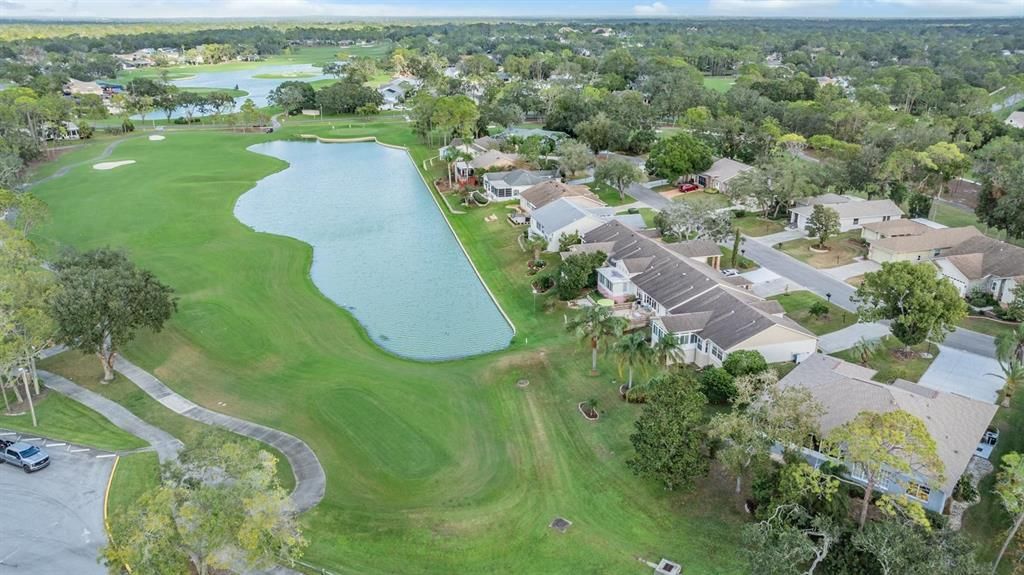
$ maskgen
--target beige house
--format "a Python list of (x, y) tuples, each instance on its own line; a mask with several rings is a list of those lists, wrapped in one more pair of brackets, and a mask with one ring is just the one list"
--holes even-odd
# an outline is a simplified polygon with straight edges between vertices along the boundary
[(881, 222), (867, 223), (862, 226), (861, 238), (869, 242), (875, 240), (896, 237), (917, 236), (925, 233), (934, 228), (909, 219), (893, 219)]
[(892, 236), (868, 241), (870, 245), (867, 259), (881, 263), (896, 261), (908, 261), (915, 262), (932, 260), (941, 256), (970, 238), (983, 235), (975, 228), (970, 227), (930, 229), (918, 235)]
[(580, 197), (586, 198), (595, 202), (600, 202), (600, 198), (585, 186), (568, 184), (558, 180), (547, 180), (523, 191), (520, 195), (520, 209), (525, 213), (529, 214), (536, 210), (561, 198)]
[(979, 233), (946, 252), (944, 257), (933, 261), (940, 273), (956, 286), (962, 296), (976, 289), (980, 289), (990, 293), (1000, 304), (1008, 304), (1014, 300), (1014, 291), (1018, 285), (1024, 284), (1024, 249), (983, 235)]
[(96, 81), (82, 81), (71, 78), (68, 81), (63, 87), (63, 92), (68, 95), (92, 95), (103, 96), (103, 89)]
[(834, 210), (838, 213), (840, 224), (840, 233), (861, 228), (864, 224), (883, 222), (902, 218), (904, 213), (895, 203), (888, 199), (860, 201), (853, 201), (842, 196), (834, 196), (846, 201), (829, 202), (824, 199), (835, 194), (817, 198), (812, 198), (804, 204), (790, 209), (790, 225), (798, 230), (806, 228), (815, 205), (823, 205)]
[(693, 179), (695, 183), (706, 189), (724, 192), (728, 192), (729, 181), (744, 172), (754, 169), (754, 167), (729, 158), (722, 158), (715, 161), (709, 169), (701, 173), (695, 175)]
[(679, 361), (699, 365), (720, 365), (729, 354), (738, 350), (757, 350), (770, 362), (799, 361), (814, 353), (817, 347), (817, 337), (787, 317), (778, 303), (757, 297), (729, 282), (713, 265), (717, 265), (720, 250), (711, 242), (683, 242), (679, 244), (663, 244), (614, 220), (583, 234), (583, 245), (574, 247), (576, 251), (600, 251), (608, 255), (607, 263), (598, 270), (598, 290), (605, 297), (618, 302), (634, 300), (632, 315), (651, 317), (652, 340), (656, 342), (671, 332), (679, 343), (676, 353)]
[[(956, 394), (943, 392), (898, 379), (893, 384), (884, 384), (873, 381), (876, 371), (829, 356), (814, 353), (779, 382), (780, 387), (799, 387), (807, 390), (824, 409), (819, 421), (820, 431), (825, 439), (831, 431), (854, 419), (862, 412), (886, 413), (903, 410), (921, 420), (936, 443), (938, 455), (944, 466), (942, 477), (933, 477), (914, 472), (905, 475), (892, 470), (884, 471), (876, 487), (881, 493), (904, 494), (920, 503), (925, 508), (941, 514), (957, 482), (966, 469), (998, 408), (994, 403), (981, 401)], [(804, 448), (802, 454), (814, 467), (828, 461), (836, 461), (830, 455)], [(867, 480), (856, 465), (848, 465), (847, 478), (863, 485)]]

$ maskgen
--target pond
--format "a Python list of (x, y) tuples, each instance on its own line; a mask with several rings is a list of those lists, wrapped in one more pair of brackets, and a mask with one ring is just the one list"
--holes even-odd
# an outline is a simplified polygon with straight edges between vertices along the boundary
[[(287, 65), (267, 65), (238, 70), (199, 72), (192, 76), (170, 81), (174, 85), (181, 87), (232, 89), (236, 87), (249, 95), (236, 98), (235, 103), (236, 110), (249, 97), (259, 109), (269, 106), (267, 99), (270, 92), (282, 83), (291, 80), (310, 82), (332, 77), (323, 74), (319, 67), (308, 64), (291, 64)], [(150, 118), (161, 118), (166, 116), (161, 111), (157, 110), (149, 114)], [(172, 113), (171, 118), (177, 118), (185, 115), (180, 109)], [(273, 76), (261, 78), (255, 76)], [(205, 114), (194, 114), (200, 116)]]
[(339, 144), (275, 141), (252, 146), (248, 150), (288, 161), (291, 167), (265, 178), (238, 199), (234, 212), (240, 221), (258, 231), (293, 237), (313, 246), (312, 281), (329, 299), (352, 313), (379, 346), (399, 356), (426, 361), (453, 359), (507, 348), (514, 331), (481, 282), (406, 151), (371, 143)]

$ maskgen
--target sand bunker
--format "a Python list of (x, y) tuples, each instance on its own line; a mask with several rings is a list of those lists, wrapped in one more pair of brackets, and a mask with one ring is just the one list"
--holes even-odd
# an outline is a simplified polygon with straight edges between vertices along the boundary
[(151, 141), (160, 141), (165, 139), (165, 136), (159, 135), (151, 135), (147, 138)]
[(97, 170), (110, 170), (122, 166), (136, 163), (136, 160), (122, 160), (124, 161), (104, 162), (98, 163), (93, 165), (93, 168)]

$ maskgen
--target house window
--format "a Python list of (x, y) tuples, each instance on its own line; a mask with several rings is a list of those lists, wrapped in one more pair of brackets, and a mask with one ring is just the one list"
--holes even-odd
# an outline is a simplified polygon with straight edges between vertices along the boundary
[(914, 482), (909, 482), (907, 486), (906, 493), (908, 496), (918, 500), (926, 502), (929, 498), (931, 490), (929, 486)]
[(883, 222), (890, 221), (891, 217), (892, 216), (883, 216)]
[(712, 344), (711, 351), (712, 355), (719, 360), (723, 360), (723, 351), (716, 345)]
[(693, 344), (698, 344), (699, 346), (700, 340), (699, 336), (695, 333), (691, 333), (690, 336), (690, 343)]
[(652, 322), (652, 331), (656, 339), (659, 339), (663, 337), (665, 332), (662, 329), (660, 324), (656, 322)]
[(859, 223), (859, 218), (854, 218), (853, 221), (853, 225), (858, 225)]
[(941, 248), (938, 248), (933, 251), (933, 257), (937, 257), (939, 256), (941, 252)]

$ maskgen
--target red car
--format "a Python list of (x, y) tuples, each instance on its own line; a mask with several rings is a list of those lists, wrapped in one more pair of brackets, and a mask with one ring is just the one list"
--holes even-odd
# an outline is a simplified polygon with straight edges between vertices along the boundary
[(679, 185), (679, 191), (685, 193), (695, 191), (699, 189), (698, 185), (691, 183), (683, 183)]

